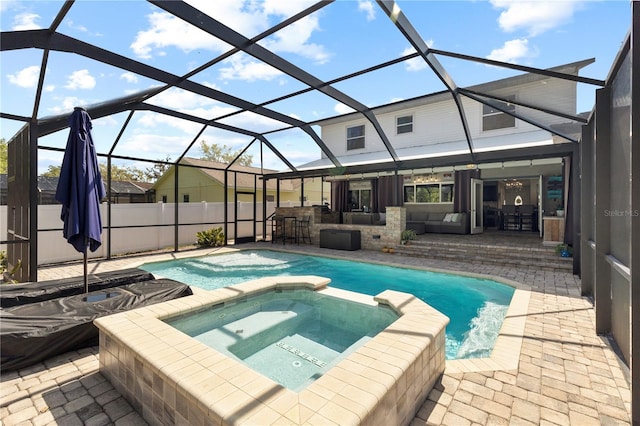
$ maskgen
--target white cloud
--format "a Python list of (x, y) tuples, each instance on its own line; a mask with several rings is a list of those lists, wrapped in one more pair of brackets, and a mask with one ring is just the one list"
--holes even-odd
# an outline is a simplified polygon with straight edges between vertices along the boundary
[(164, 53), (153, 50), (164, 49), (170, 47), (175, 47), (185, 52), (189, 52), (200, 49), (217, 52), (222, 52), (231, 48), (229, 45), (221, 41), (201, 30), (167, 13), (156, 12), (149, 15), (148, 17), (150, 28), (146, 30), (138, 32), (134, 41), (130, 46), (134, 53), (141, 58), (148, 59), (152, 57), (152, 53), (159, 55)]
[[(165, 12), (148, 14), (149, 27), (138, 32), (136, 38), (130, 46), (136, 55), (146, 59), (167, 53), (163, 49), (176, 48), (186, 53), (198, 50), (217, 53), (222, 53), (232, 49), (230, 45), (187, 23)], [(250, 38), (269, 28), (274, 24), (299, 12), (313, 3), (313, 1), (293, 1), (267, 0), (261, 3), (253, 0), (240, 1), (236, 0), (191, 0), (187, 2), (206, 14), (245, 36)], [(313, 33), (320, 30), (319, 22), (320, 12), (316, 12), (282, 29), (261, 42), (263, 46), (277, 53), (287, 52), (311, 59), (315, 62), (321, 64), (329, 61), (330, 55), (323, 46), (310, 41)], [(230, 78), (255, 80), (260, 79), (270, 79), (273, 71), (266, 67), (260, 68), (250, 61), (236, 62), (234, 69), (226, 71), (223, 75)], [(238, 70), (239, 65), (252, 68), (246, 71)], [(256, 74), (262, 71), (267, 73), (262, 77)]]
[[(125, 138), (119, 145), (119, 154), (128, 155), (145, 158), (160, 159), (166, 158), (167, 156), (174, 157), (182, 153), (191, 141), (194, 135), (171, 135), (156, 132), (152, 133), (135, 133)], [(143, 155), (150, 152), (153, 155)]]
[(48, 84), (50, 85), (45, 85), (43, 89), (46, 92), (52, 92), (54, 91), (56, 86), (54, 85)]
[(247, 111), (221, 120), (220, 121), (221, 123), (230, 125), (235, 127), (242, 128), (259, 133), (282, 128), (287, 126), (279, 121), (254, 113)]
[(192, 135), (192, 137), (198, 133), (202, 129), (202, 124), (196, 123), (167, 115), (150, 112), (146, 112), (139, 115), (137, 121), (137, 125), (141, 128), (145, 128), (154, 129), (156, 134), (163, 135), (168, 133), (159, 129), (166, 125), (171, 128), (179, 130), (187, 135)]
[(503, 9), (498, 19), (499, 24), (502, 29), (507, 32), (511, 32), (522, 29), (527, 32), (531, 38), (549, 30), (560, 26), (570, 21), (576, 11), (582, 7), (583, 1), (574, 0), (552, 1), (530, 1), (508, 0), (491, 0), (491, 4), (498, 9)]
[(342, 103), (337, 103), (334, 107), (334, 111), (339, 114), (346, 114), (351, 113), (356, 111), (352, 108)]
[[(171, 99), (174, 100), (173, 108), (180, 112), (205, 119), (210, 119), (228, 114), (237, 111), (237, 108), (228, 106), (203, 97), (195, 103), (189, 101), (191, 94), (186, 92), (182, 94), (165, 95), (163, 99), (156, 99), (164, 94), (161, 94), (154, 98), (150, 103), (161, 106)], [(167, 126), (173, 129), (177, 129), (193, 137), (196, 134), (202, 129), (202, 124), (189, 121), (161, 114), (151, 113), (140, 114), (138, 121), (139, 126), (156, 129), (160, 126)], [(244, 113), (225, 119), (223, 123), (241, 128), (249, 128), (258, 131), (262, 129), (270, 129), (274, 127), (274, 120), (254, 114)], [(201, 101), (207, 99), (207, 101)]]
[[(313, 0), (299, 0), (293, 1), (271, 0), (265, 0), (262, 6), (263, 13), (270, 15), (280, 15), (288, 17), (293, 15), (313, 5), (317, 1)], [(235, 0), (230, 0), (235, 3), (242, 3)], [(210, 0), (203, 0), (208, 1)]]
[(87, 102), (86, 101), (76, 97), (66, 97), (62, 99), (59, 105), (53, 107), (48, 109), (54, 114), (58, 114), (69, 113), (73, 111), (74, 107), (79, 106), (86, 106)]
[(213, 105), (219, 104), (218, 102), (210, 98), (177, 88), (171, 88), (149, 99), (148, 102), (155, 105), (180, 110), (186, 113), (186, 109), (191, 108), (211, 107)]
[(80, 24), (77, 24), (73, 21), (69, 20), (66, 24), (68, 28), (81, 32), (88, 32), (88, 28)]
[(18, 3), (16, 0), (2, 0), (4, 1), (0, 1), (0, 11), (4, 12), (7, 10), (8, 10)]
[(86, 69), (74, 71), (71, 75), (68, 76), (67, 81), (65, 88), (72, 90), (81, 89), (92, 89), (96, 86), (96, 81), (94, 77), (90, 75), (89, 71)]
[(511, 63), (517, 63), (524, 58), (531, 58), (537, 56), (537, 51), (529, 46), (529, 41), (526, 39), (516, 39), (505, 42), (502, 48), (495, 49), (486, 57), (489, 59)]
[(113, 128), (117, 126), (119, 126), (119, 122), (112, 117), (114, 116), (108, 115), (110, 116), (101, 117), (92, 121), (93, 128), (98, 127), (109, 127)]
[(36, 21), (40, 19), (39, 15), (32, 13), (25, 12), (15, 16), (13, 22), (12, 30), (16, 31), (29, 30), (40, 29), (42, 28)]
[(309, 58), (319, 64), (323, 64), (329, 61), (330, 55), (323, 46), (309, 42), (313, 32), (320, 30), (318, 15), (309, 15), (294, 23), (287, 26), (274, 34), (273, 38), (260, 43), (266, 48), (275, 52), (281, 53), (285, 52), (294, 53), (303, 57)]
[(268, 0), (261, 4), (257, 1), (253, 0), (190, 0), (186, 1), (204, 13), (238, 32), (251, 37), (263, 31), (269, 27), (268, 15), (272, 14), (289, 16), (300, 11), (301, 7), (299, 2), (295, 1)]
[(138, 82), (138, 78), (135, 74), (128, 72), (126, 72), (120, 75), (120, 79), (122, 79), (126, 81), (127, 83), (131, 83), (134, 84)]
[[(427, 62), (420, 56), (410, 59), (404, 62), (406, 70), (413, 72), (420, 71), (428, 68)], [(412, 46), (408, 46), (410, 47), (405, 48), (401, 54), (401, 56), (405, 56), (417, 52)], [(432, 45), (432, 41), (428, 41), (428, 46)]]
[(282, 72), (264, 63), (255, 60), (243, 53), (239, 53), (234, 55), (230, 58), (224, 61), (227, 66), (220, 68), (219, 73), (221, 79), (226, 80), (234, 80), (255, 81), (259, 80), (268, 81), (272, 80), (282, 75)]
[(8, 74), (7, 76), (10, 83), (24, 88), (32, 88), (36, 87), (38, 82), (40, 70), (40, 66), (30, 66), (19, 71), (14, 74)]
[(375, 19), (375, 7), (372, 1), (368, 0), (358, 0), (358, 10), (365, 12), (367, 21), (371, 21)]

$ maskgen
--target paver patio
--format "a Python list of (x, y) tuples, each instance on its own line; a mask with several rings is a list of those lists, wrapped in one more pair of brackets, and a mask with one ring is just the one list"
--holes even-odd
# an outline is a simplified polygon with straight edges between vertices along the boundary
[[(342, 258), (478, 273), (518, 281), (531, 289), (520, 355), (517, 369), (493, 371), (475, 367), (465, 371), (464, 365), (451, 363), (411, 423), (412, 426), (429, 424), (456, 425), (495, 425), (506, 424), (573, 425), (630, 424), (630, 393), (627, 369), (604, 336), (595, 335), (593, 304), (580, 295), (580, 279), (572, 274), (478, 263), (471, 264), (400, 256), (361, 250), (354, 252), (339, 252)], [(146, 423), (98, 371), (98, 348), (94, 347), (64, 354), (32, 367), (2, 375), (0, 390), (0, 420), (2, 425), (81, 425), (133, 425)], [(89, 263), (90, 273), (135, 266), (150, 259), (201, 254), (203, 250), (93, 262)], [(39, 269), (40, 280), (82, 275), (82, 264), (74, 264)], [(303, 253), (337, 255), (335, 251), (300, 245), (287, 247)], [(274, 248), (265, 243), (241, 247)]]

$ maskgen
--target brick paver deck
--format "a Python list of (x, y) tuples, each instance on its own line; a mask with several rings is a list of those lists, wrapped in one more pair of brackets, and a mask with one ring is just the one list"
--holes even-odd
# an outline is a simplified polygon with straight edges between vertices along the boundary
[[(580, 278), (569, 273), (494, 265), (461, 263), (400, 256), (368, 251), (339, 252), (308, 246), (285, 246), (298, 251), (372, 261), (449, 270), (473, 272), (517, 281), (531, 289), (518, 367), (512, 370), (496, 370), (475, 368), (465, 371), (457, 365), (448, 368), (411, 423), (412, 426), (432, 424), (439, 425), (597, 425), (630, 424), (630, 394), (627, 369), (604, 337), (595, 334), (593, 305), (580, 295)], [(68, 353), (20, 371), (3, 374), (0, 379), (0, 420), (3, 425), (134, 425), (146, 423), (98, 371), (98, 351), (95, 347)], [(90, 271), (97, 272), (135, 266), (151, 257), (138, 257), (89, 263)], [(82, 264), (39, 269), (39, 279), (43, 280), (82, 274)], [(200, 252), (178, 253), (178, 255), (193, 255)], [(258, 247), (273, 248), (263, 243)]]

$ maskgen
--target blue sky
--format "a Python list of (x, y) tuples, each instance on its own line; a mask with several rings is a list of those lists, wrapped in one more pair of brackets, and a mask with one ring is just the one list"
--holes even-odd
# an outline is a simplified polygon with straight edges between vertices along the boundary
[[(582, 70), (581, 75), (604, 80), (631, 24), (629, 1), (450, 1), (398, 0), (398, 4), (428, 46), (437, 49), (542, 68), (593, 58), (597, 61)], [(330, 80), (411, 53), (410, 45), (376, 3), (364, 0), (340, 0), (263, 40), (260, 44), (322, 80)], [(188, 25), (145, 1), (101, 1), (77, 0), (61, 24), (59, 32), (181, 76), (230, 49), (224, 42)], [(68, 113), (76, 106), (90, 105), (157, 86), (159, 82), (71, 54), (55, 52), (50, 53), (38, 117)], [(244, 54), (238, 54), (194, 76), (192, 80), (255, 103), (264, 102), (306, 87), (301, 83)], [(443, 90), (443, 86), (420, 60), (413, 60), (334, 86), (369, 107)], [(154, 159), (175, 158), (192, 140), (202, 126), (157, 114), (137, 112), (114, 152), (119, 155)], [(201, 0), (188, 2), (250, 38), (305, 8), (314, 2), (273, 0)], [(22, 51), (9, 51), (0, 53), (0, 106), (3, 113), (30, 116), (43, 52), (31, 49)], [(2, 31), (48, 28), (64, 2), (60, 1), (0, 1), (0, 23)], [(319, 93), (311, 93), (267, 106), (273, 110), (308, 121), (329, 117), (349, 111), (345, 105)], [(210, 119), (235, 111), (235, 107), (173, 88), (149, 102), (174, 109)], [(438, 57), (459, 87), (510, 77), (518, 72), (448, 58)], [(300, 131), (288, 130), (271, 134), (270, 139), (296, 166), (318, 158), (319, 151), (310, 139)], [(126, 113), (94, 121), (94, 136), (99, 152), (107, 153), (127, 117)], [(281, 128), (279, 124), (247, 112), (222, 121), (259, 132)], [(198, 139), (240, 148), (251, 142), (251, 138), (210, 128)], [(577, 111), (590, 111), (593, 105), (594, 87), (579, 85)], [(62, 160), (58, 153), (40, 150), (38, 167), (41, 171)], [(23, 124), (1, 118), (0, 138), (10, 139)], [(41, 138), (41, 145), (65, 147), (67, 131)], [(266, 167), (283, 168), (279, 161), (265, 152)], [(256, 144), (248, 152), (260, 159)], [(198, 157), (197, 144), (188, 154)]]

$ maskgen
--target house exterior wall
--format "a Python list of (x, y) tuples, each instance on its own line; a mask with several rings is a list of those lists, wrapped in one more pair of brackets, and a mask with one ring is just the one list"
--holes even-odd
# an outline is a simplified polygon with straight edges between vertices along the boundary
[[(381, 127), (395, 149), (416, 147), (464, 141), (466, 147), (465, 135), (461, 125), (458, 110), (451, 97), (447, 99), (399, 109), (400, 106), (391, 111), (380, 110), (375, 112)], [(359, 115), (352, 115), (341, 119), (336, 119), (322, 125), (321, 130), (322, 139), (338, 157), (369, 152), (387, 151), (384, 144), (371, 123)], [(576, 113), (576, 83), (556, 79), (545, 79), (514, 86), (493, 90), (489, 92), (500, 97), (516, 96), (516, 100), (535, 105), (549, 105), (549, 99), (555, 100), (552, 109), (572, 114)], [(481, 145), (483, 139), (499, 136), (515, 135), (513, 143), (535, 142), (551, 138), (551, 134), (521, 120), (516, 120), (515, 127), (486, 131), (482, 130), (483, 105), (469, 98), (462, 96), (462, 103), (472, 139)], [(365, 125), (365, 149), (346, 150), (346, 128), (358, 125)], [(565, 123), (566, 119), (549, 115), (539, 111), (516, 106), (516, 110), (531, 119), (547, 125)], [(413, 114), (413, 132), (401, 134), (396, 133), (396, 117)]]
[[(189, 202), (224, 202), (224, 189), (222, 184), (197, 168), (193, 167), (180, 167), (179, 172), (179, 202), (184, 202), (183, 195), (189, 194)], [(324, 198), (330, 199), (330, 184), (322, 182), (321, 178), (307, 178), (304, 183), (305, 205), (322, 204)], [(156, 184), (156, 201), (161, 202), (166, 195), (166, 202), (171, 203), (175, 202), (174, 196), (175, 180), (175, 171), (171, 167)], [(280, 202), (300, 203), (300, 188), (299, 183), (293, 191), (280, 189)], [(230, 173), (227, 192), (228, 200), (233, 202), (235, 189), (232, 175)], [(263, 197), (262, 180), (258, 179), (256, 185), (256, 201), (261, 202)], [(275, 189), (266, 191), (274, 202), (277, 198)], [(240, 190), (250, 192), (252, 188), (241, 188)]]
[[(197, 202), (206, 201), (217, 202), (224, 201), (224, 198), (222, 185), (208, 178), (197, 168), (185, 167), (179, 168), (179, 202), (183, 202), (182, 198), (184, 194), (189, 194), (189, 202)], [(166, 202), (172, 203), (175, 202), (175, 169), (171, 167), (156, 184), (156, 201), (163, 201), (163, 197), (166, 197)]]

